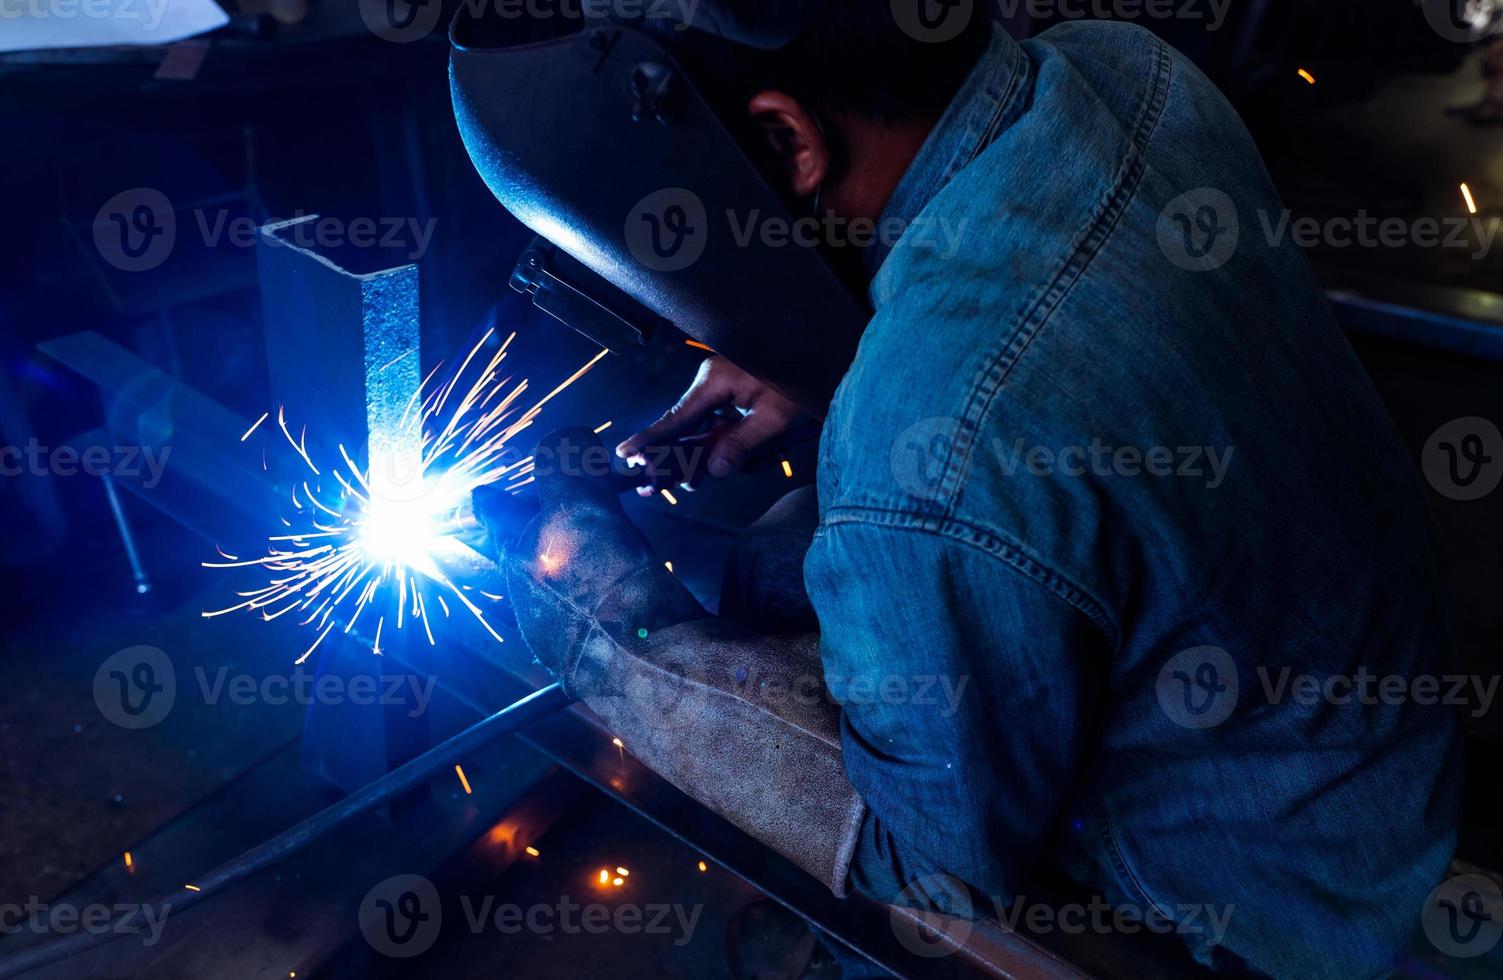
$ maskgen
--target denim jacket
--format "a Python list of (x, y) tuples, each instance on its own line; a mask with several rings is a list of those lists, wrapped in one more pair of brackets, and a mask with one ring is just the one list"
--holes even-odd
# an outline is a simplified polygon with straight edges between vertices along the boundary
[(824, 427), (818, 489), (822, 521), (804, 571), (819, 618), (827, 682), (842, 704), (845, 768), (869, 807), (851, 865), (850, 885), (883, 901), (911, 900), (927, 876), (952, 875), (1006, 907), (1042, 868), (1066, 871), (1112, 902), (1169, 925), (1199, 961), (1277, 976), (1366, 977), (1390, 970), (1452, 856), (1458, 812), (1458, 740), (1452, 710), (1418, 694), (1416, 679), (1443, 673), (1449, 637), (1418, 479), (1367, 377), (1329, 312), (1304, 254), (1261, 233), (1282, 208), (1248, 132), (1220, 94), (1193, 66), (1143, 29), (1117, 24), (1069, 24), (1020, 45), (999, 32), (896, 191), (882, 225), (905, 230), (890, 249), (874, 249), (873, 317)]

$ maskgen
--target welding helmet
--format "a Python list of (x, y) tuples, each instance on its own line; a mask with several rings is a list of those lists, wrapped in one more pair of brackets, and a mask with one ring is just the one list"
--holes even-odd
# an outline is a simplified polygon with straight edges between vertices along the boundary
[[(706, 96), (670, 53), (663, 27), (608, 17), (527, 16), (487, 4), (465, 4), (451, 26), (451, 90), (458, 126), (473, 163), (500, 203), (539, 236), (518, 265), (511, 285), (533, 294), (536, 305), (615, 351), (643, 340), (664, 320), (775, 388), (821, 418), (852, 359), (868, 314), (814, 247), (758, 233), (770, 221), (794, 222), (789, 208), (735, 139)], [(704, 31), (714, 42), (771, 50), (797, 38), (824, 6), (817, 0), (649, 0), (641, 9), (681, 9), (693, 17), (667, 29)]]

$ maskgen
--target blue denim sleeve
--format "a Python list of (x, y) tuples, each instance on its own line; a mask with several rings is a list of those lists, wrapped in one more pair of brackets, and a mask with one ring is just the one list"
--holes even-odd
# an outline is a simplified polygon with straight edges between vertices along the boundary
[(846, 773), (869, 807), (851, 867), (850, 887), (878, 900), (893, 902), (904, 889), (929, 875), (951, 874), (989, 897), (1005, 901), (1018, 894), (1074, 786), (1079, 755), (1099, 696), (1090, 678), (1107, 676), (1105, 639), (1086, 617), (1019, 569), (962, 541), (901, 524), (846, 520), (828, 514), (806, 561), (806, 580), (821, 623), (822, 659), (832, 694), (842, 704), (842, 743)]

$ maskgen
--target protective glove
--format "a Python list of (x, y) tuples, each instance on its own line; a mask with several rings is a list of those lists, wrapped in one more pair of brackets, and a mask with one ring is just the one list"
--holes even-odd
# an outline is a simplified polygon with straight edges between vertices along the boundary
[[(761, 637), (742, 626), (710, 616), (664, 565), (626, 515), (607, 468), (588, 464), (604, 448), (588, 428), (554, 432), (538, 446), (536, 488), (539, 512), (502, 551), (509, 593), (524, 640), (542, 663), (557, 674), (568, 691), (585, 702), (643, 763), (703, 804), (794, 861), (841, 895), (865, 806), (845, 776), (840, 753), (838, 708), (824, 696), (815, 633)], [(476, 514), (491, 527), (504, 525), (486, 499), (477, 496)]]

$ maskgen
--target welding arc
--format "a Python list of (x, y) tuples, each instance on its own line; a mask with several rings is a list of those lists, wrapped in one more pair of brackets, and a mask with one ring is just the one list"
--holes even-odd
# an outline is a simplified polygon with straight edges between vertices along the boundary
[[(349, 797), (192, 881), (198, 890), (183, 890), (159, 897), (150, 905), (169, 906), (176, 915), (292, 854), (351, 819), (427, 781), (495, 741), (559, 711), (573, 701), (557, 683), (526, 696), (355, 792)], [(125, 933), (116, 931), (114, 921), (109, 928), (77, 931), (55, 941), (39, 943), (0, 959), (0, 977), (10, 977), (102, 945)]]

